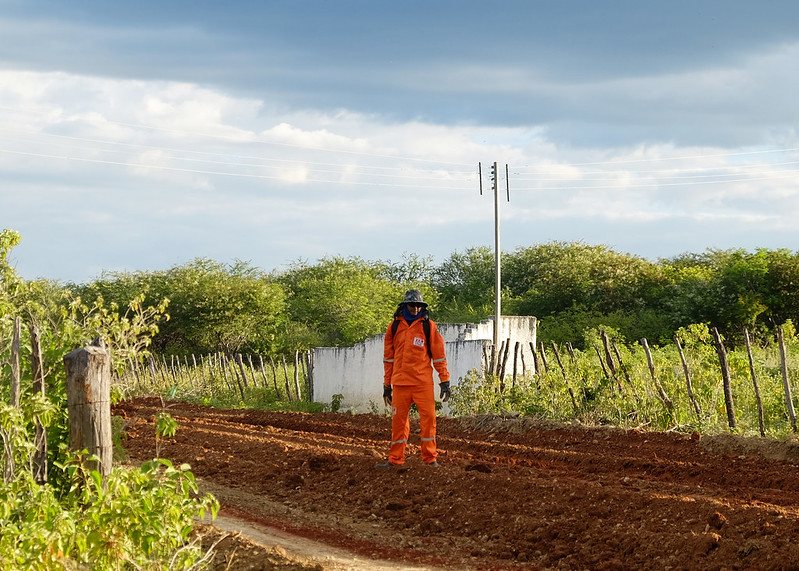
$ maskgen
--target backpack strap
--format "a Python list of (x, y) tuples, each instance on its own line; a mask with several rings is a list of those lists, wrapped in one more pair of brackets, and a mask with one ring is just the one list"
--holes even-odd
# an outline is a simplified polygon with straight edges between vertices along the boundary
[(429, 318), (423, 316), (422, 326), (423, 324), (423, 329), (425, 334), (427, 351), (430, 358), (432, 359), (432, 352), (430, 342), (431, 328)]

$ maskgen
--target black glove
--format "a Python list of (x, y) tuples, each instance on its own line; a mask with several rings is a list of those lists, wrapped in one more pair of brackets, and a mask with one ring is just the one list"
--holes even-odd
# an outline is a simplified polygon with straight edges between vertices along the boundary
[(443, 403), (449, 400), (451, 394), (450, 385), (450, 381), (440, 382), (440, 397)]
[(392, 386), (390, 385), (384, 385), (383, 398), (386, 406), (390, 406), (392, 402)]

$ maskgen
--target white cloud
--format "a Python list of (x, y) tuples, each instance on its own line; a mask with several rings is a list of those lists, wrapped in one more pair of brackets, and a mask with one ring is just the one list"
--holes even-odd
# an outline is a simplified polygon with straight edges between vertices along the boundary
[[(442, 255), (468, 246), (492, 243), (493, 203), (488, 181), (489, 163), (499, 162), (503, 220), (509, 249), (521, 240), (582, 239), (590, 232), (613, 244), (621, 232), (644, 232), (659, 224), (683, 225), (689, 234), (727, 221), (740, 232), (772, 226), (799, 243), (794, 221), (799, 211), (799, 186), (791, 162), (797, 152), (757, 152), (718, 146), (685, 147), (672, 143), (568, 147), (554, 141), (545, 125), (492, 126), (391, 120), (354, 110), (277, 112), (270, 102), (183, 82), (121, 80), (56, 73), (0, 71), (0, 175), (2, 179), (0, 225), (29, 233), (67, 233), (80, 243), (100, 243), (106, 267), (151, 267), (201, 256), (250, 259), (267, 269), (291, 259), (333, 254), (388, 258), (402, 251)], [(646, 85), (664, 88), (653, 96), (664, 99), (680, 90), (669, 82), (638, 79), (625, 84), (632, 89)], [(619, 82), (605, 84), (594, 94), (602, 100), (618, 92)], [(504, 202), (504, 164), (510, 164), (511, 203)], [(725, 83), (722, 75), (704, 78), (703, 87), (712, 91)], [(799, 141), (781, 132), (782, 149), (799, 147)], [(478, 195), (477, 163), (482, 162), (484, 195)], [(57, 249), (75, 244), (53, 238), (58, 256), (70, 255)], [(681, 85), (698, 78), (689, 73), (672, 80)], [(40, 220), (25, 211), (41, 207)], [(69, 279), (89, 279), (89, 275), (63, 275)], [(137, 248), (121, 241), (138, 240)]]

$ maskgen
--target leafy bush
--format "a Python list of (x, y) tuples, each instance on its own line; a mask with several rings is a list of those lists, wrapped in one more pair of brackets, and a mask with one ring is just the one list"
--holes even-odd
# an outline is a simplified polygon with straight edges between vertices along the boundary
[[(40, 395), (27, 397), (20, 408), (0, 403), (0, 434), (4, 445), (0, 457), (4, 470), (0, 488), (0, 570), (29, 569), (33, 570), (68, 569), (88, 564), (95, 570), (118, 569), (188, 569), (203, 558), (204, 553), (188, 540), (194, 519), (208, 512), (215, 518), (219, 504), (210, 494), (197, 499), (198, 488), (187, 464), (176, 468), (167, 460), (158, 459), (145, 463), (138, 469), (115, 467), (105, 479), (98, 471), (89, 469), (86, 454), (70, 454), (65, 443), (60, 443), (54, 456), (66, 460), (53, 462), (50, 481), (43, 485), (34, 481), (31, 459), (35, 448), (34, 436), (29, 419), (38, 418), (46, 427), (56, 409), (47, 399)], [(165, 422), (161, 432), (166, 434), (175, 427)]]
[(115, 468), (104, 481), (99, 472), (85, 469), (80, 457), (74, 457), (60, 465), (71, 485), (64, 493), (49, 485), (37, 485), (28, 473), (22, 473), (11, 482), (0, 484), (0, 569), (11, 571), (22, 569), (40, 570), (80, 568), (87, 566), (98, 571), (122, 569), (189, 569), (204, 557), (203, 551), (189, 539), (194, 518), (210, 512), (215, 518), (219, 505), (211, 495), (196, 499), (197, 485), (187, 465), (176, 468), (167, 460), (155, 460), (145, 463), (138, 469)]
[[(41, 371), (47, 395), (32, 391), (32, 367), (22, 366), (20, 407), (7, 404), (10, 381), (4, 364), (10, 362), (11, 347), (0, 344), (0, 404), (0, 465), (3, 471), (0, 487), (0, 571), (68, 569), (189, 569), (204, 558), (202, 551), (188, 538), (195, 518), (209, 512), (215, 516), (219, 505), (211, 495), (197, 499), (198, 488), (187, 465), (176, 468), (167, 460), (153, 460), (136, 469), (113, 468), (105, 478), (91, 467), (100, 460), (67, 451), (67, 410), (63, 356), (72, 348), (88, 344), (96, 336), (107, 342), (114, 372), (124, 363), (145, 354), (165, 306), (147, 307), (138, 292), (124, 304), (106, 303), (102, 296), (86, 302), (66, 288), (45, 280), (26, 282), (18, 278), (6, 258), (11, 248), (19, 242), (19, 234), (6, 230), (0, 233), (0, 340), (9, 339), (17, 317), (26, 325), (22, 329), (22, 361), (31, 361), (33, 345), (40, 345)], [(35, 423), (47, 429), (48, 482), (40, 485), (33, 478), (34, 450), (40, 450)], [(175, 427), (167, 422), (161, 428), (163, 435)], [(38, 331), (38, 344), (32, 344), (33, 332)]]

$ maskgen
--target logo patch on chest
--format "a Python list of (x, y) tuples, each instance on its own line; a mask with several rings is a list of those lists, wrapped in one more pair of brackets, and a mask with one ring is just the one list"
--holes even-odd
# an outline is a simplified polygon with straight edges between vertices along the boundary
[(425, 343), (425, 342), (424, 338), (420, 337), (414, 337), (413, 342), (414, 346), (423, 347), (424, 347)]

